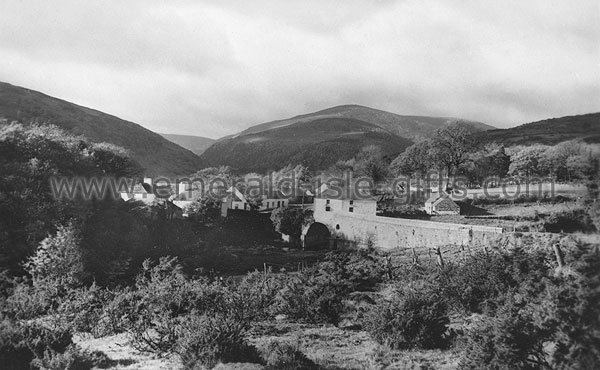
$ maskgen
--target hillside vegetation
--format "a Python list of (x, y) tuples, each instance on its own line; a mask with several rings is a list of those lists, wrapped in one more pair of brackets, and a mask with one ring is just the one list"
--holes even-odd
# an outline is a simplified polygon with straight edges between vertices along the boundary
[(216, 143), (203, 153), (201, 159), (211, 166), (228, 165), (242, 172), (262, 172), (279, 169), (289, 164), (301, 164), (312, 169), (321, 169), (328, 168), (339, 160), (346, 160), (355, 156), (362, 147), (369, 145), (378, 145), (386, 155), (394, 155), (402, 151), (412, 143), (410, 140), (397, 136), (374, 125), (360, 120), (344, 118), (330, 118), (298, 123), (291, 125), (229, 139)]
[(357, 155), (364, 146), (377, 145), (381, 148), (385, 156), (392, 157), (400, 153), (413, 142), (432, 135), (438, 128), (461, 122), (475, 131), (493, 128), (483, 123), (436, 117), (402, 116), (387, 112), (357, 105), (344, 105), (284, 120), (269, 122), (254, 126), (235, 135), (220, 139), (200, 156), (206, 166), (228, 165), (240, 172), (262, 172), (272, 169), (278, 169), (290, 164), (302, 164), (316, 171), (325, 169), (338, 162), (347, 160)]
[(410, 116), (400, 115), (380, 110), (358, 105), (341, 105), (312, 113), (301, 115), (288, 119), (269, 122), (253, 126), (232, 137), (242, 136), (267, 130), (280, 127), (288, 126), (296, 123), (335, 118), (347, 118), (354, 119), (370, 123), (394, 134), (414, 141), (429, 136), (437, 129), (445, 125), (457, 122), (463, 122), (477, 130), (489, 130), (495, 128), (484, 123), (454, 118), (444, 117)]
[(600, 143), (600, 113), (591, 113), (589, 114), (554, 118), (528, 123), (513, 128), (505, 129), (496, 129), (478, 133), (476, 136), (480, 142), (495, 142), (506, 146), (540, 144), (551, 145), (570, 140), (577, 139), (585, 141), (587, 143)]
[(51, 123), (75, 135), (82, 135), (94, 142), (106, 142), (120, 146), (128, 150), (132, 158), (143, 166), (145, 175), (156, 176), (184, 175), (196, 171), (199, 166), (199, 159), (195, 154), (169, 141), (157, 134), (135, 123), (123, 120), (96, 110), (84, 107), (40, 93), (36, 91), (0, 82), (0, 118), (4, 118), (9, 122), (14, 120), (24, 123), (36, 122), (41, 123)]

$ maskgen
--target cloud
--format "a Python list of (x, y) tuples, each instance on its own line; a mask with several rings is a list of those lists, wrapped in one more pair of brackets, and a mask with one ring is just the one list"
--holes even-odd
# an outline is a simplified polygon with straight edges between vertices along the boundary
[(72, 2), (9, 2), (0, 20), (0, 80), (31, 88), (137, 122), (155, 131), (216, 137), (234, 133), (259, 122), (289, 117), (339, 104), (357, 103), (402, 114), (452, 116), (478, 120), (502, 127), (550, 117), (600, 111), (600, 8), (595, 1), (568, 2), (564, 1), (359, 1), (235, 1), (224, 2), (198, 1)]

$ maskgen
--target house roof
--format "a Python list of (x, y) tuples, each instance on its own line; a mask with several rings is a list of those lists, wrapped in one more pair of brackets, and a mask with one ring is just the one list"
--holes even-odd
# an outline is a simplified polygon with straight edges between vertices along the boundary
[(278, 189), (274, 189), (269, 192), (262, 192), (255, 195), (251, 194), (250, 193), (248, 197), (237, 188), (233, 187), (230, 187), (227, 192), (229, 197), (230, 196), (235, 200), (239, 201), (248, 202), (248, 198), (270, 199), (285, 200), (291, 198)]
[(173, 199), (172, 204), (178, 207), (183, 210), (186, 207), (192, 203), (194, 202), (190, 201), (178, 200), (174, 200)]
[(458, 206), (458, 204), (451, 199), (447, 194), (443, 193), (436, 193), (438, 194), (431, 195), (428, 199), (425, 204), (432, 204), (434, 207), (442, 202), (446, 201), (450, 202), (455, 205)]
[(426, 200), (425, 204), (428, 204), (433, 203), (445, 195), (438, 193), (432, 193), (428, 199)]
[(341, 195), (339, 191), (335, 191), (331, 189), (327, 189), (319, 194), (318, 198), (327, 199), (347, 200), (362, 201), (376, 201), (379, 199), (374, 196), (369, 194), (369, 195), (365, 194), (359, 196), (353, 192), (349, 192), (352, 194), (346, 195), (343, 190)]

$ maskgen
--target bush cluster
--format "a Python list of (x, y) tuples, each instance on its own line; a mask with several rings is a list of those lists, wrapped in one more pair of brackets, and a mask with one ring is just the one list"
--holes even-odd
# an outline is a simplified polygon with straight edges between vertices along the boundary
[(377, 304), (365, 319), (365, 328), (378, 343), (394, 349), (433, 348), (444, 348), (447, 342), (445, 335), (449, 321), (447, 306), (443, 299), (430, 290), (416, 291), (401, 289), (393, 293), (392, 297)]

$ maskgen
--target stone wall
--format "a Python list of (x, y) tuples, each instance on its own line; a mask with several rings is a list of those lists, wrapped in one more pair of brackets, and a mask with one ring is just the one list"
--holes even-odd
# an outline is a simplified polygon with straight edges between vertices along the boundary
[(445, 223), (417, 220), (393, 218), (364, 214), (358, 214), (346, 212), (327, 212), (316, 206), (314, 215), (315, 221), (325, 224), (331, 231), (332, 237), (356, 242), (358, 245), (365, 246), (369, 245), (383, 249), (433, 247), (447, 245), (484, 245), (503, 232), (502, 228), (460, 224)]

